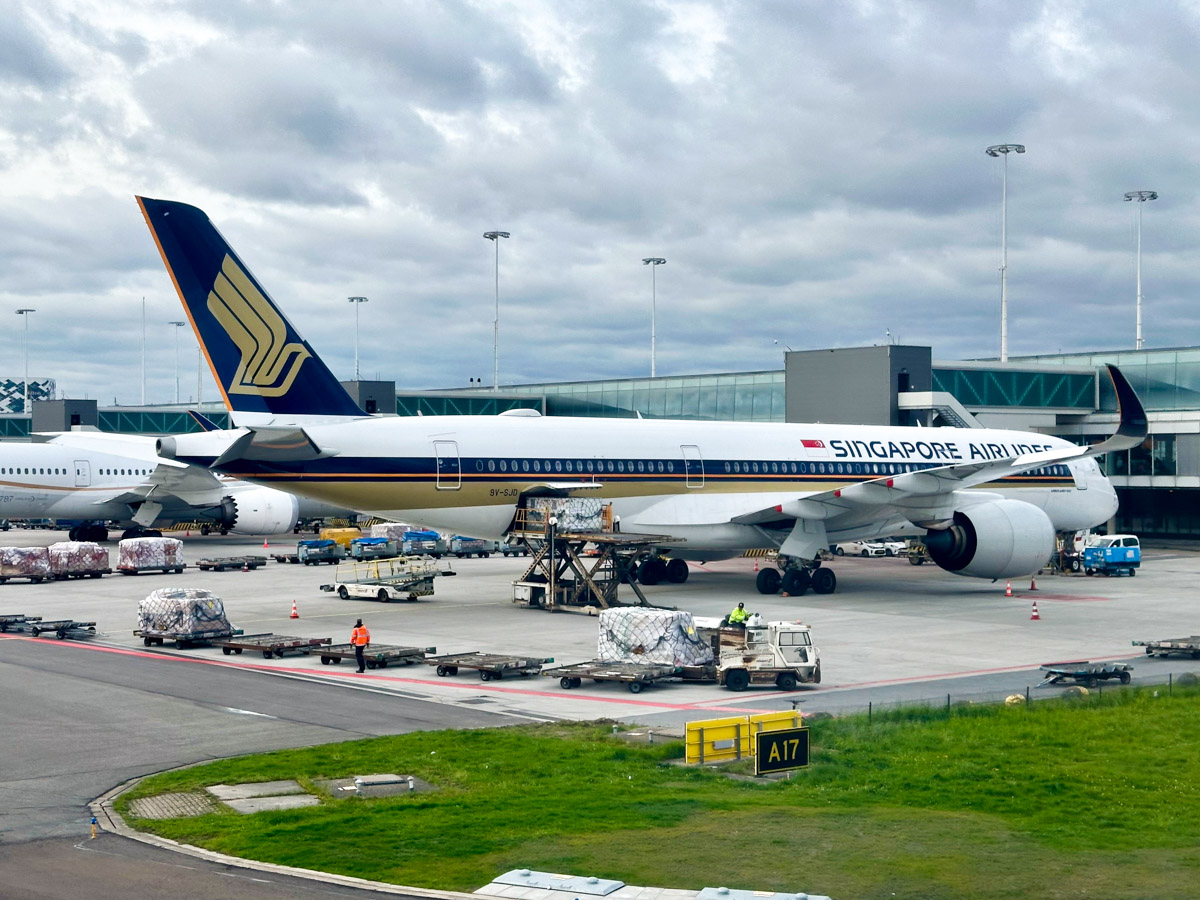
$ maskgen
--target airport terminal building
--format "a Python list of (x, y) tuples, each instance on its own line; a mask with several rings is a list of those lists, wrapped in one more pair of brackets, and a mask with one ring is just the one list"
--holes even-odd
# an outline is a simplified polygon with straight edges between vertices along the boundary
[[(1140, 447), (1109, 455), (1103, 464), (1121, 499), (1121, 508), (1110, 529), (1150, 536), (1193, 537), (1200, 535), (1200, 347), (1087, 353), (973, 361), (934, 361), (930, 347), (885, 345), (870, 347), (786, 352), (782, 370), (510, 385), (495, 391), (476, 388), (433, 391), (397, 391), (393, 382), (350, 382), (345, 385), (364, 410), (401, 415), (493, 414), (516, 408), (534, 409), (546, 415), (718, 420), (1013, 428), (1055, 435), (1081, 443), (1096, 442), (1111, 433), (1117, 421), (1115, 398), (1103, 366), (1119, 365), (1147, 409), (1150, 435)], [(181, 405), (97, 408), (95, 402), (64, 400), (33, 403), (33, 417), (19, 412), (0, 413), (0, 438), (23, 439), (31, 432), (91, 425), (105, 431), (152, 434), (194, 431), (198, 428)], [(228, 422), (222, 408), (206, 403), (202, 411), (221, 426)], [(11, 395), (17, 395), (20, 379), (9, 383)]]

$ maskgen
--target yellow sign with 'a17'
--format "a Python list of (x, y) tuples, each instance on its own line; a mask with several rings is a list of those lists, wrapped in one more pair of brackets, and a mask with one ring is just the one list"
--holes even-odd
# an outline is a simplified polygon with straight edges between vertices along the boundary
[(809, 728), (801, 728), (756, 733), (755, 738), (755, 773), (759, 774), (803, 768), (809, 766)]

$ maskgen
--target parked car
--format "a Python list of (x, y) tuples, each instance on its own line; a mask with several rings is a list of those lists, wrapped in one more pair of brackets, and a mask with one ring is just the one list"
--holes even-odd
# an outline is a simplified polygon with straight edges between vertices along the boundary
[(885, 551), (885, 555), (889, 557), (906, 555), (907, 549), (907, 545), (904, 541), (894, 540), (885, 540), (880, 542), (884, 547)]
[(850, 555), (866, 557), (880, 557), (888, 555), (886, 548), (882, 542), (870, 541), (852, 541), (839, 543), (834, 546), (833, 551), (837, 556)]

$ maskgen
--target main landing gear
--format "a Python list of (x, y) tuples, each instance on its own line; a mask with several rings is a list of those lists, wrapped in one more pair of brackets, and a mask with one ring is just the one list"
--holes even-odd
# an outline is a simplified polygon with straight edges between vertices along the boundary
[(821, 567), (821, 560), (814, 560), (808, 563), (789, 557), (781, 557), (778, 562), (779, 568), (764, 568), (759, 571), (756, 581), (757, 590), (763, 594), (783, 593), (789, 596), (801, 596), (811, 588), (816, 594), (830, 594), (836, 590), (837, 580), (834, 571)]
[(70, 528), (68, 535), (70, 541), (99, 542), (105, 542), (110, 538), (107, 528), (101, 523), (87, 523)]

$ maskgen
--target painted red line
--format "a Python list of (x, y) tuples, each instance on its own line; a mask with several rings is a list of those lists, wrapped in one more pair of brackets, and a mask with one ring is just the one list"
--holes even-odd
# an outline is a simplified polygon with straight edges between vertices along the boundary
[(1112, 599), (1108, 597), (1053, 594), (1045, 594), (1038, 592), (1036, 595), (1028, 593), (1018, 594), (1014, 594), (1014, 597), (1029, 600), (1045, 600), (1067, 602), (1108, 602)]
[[(987, 674), (992, 674), (1023, 671), (1040, 668), (1042, 664), (1038, 663), (1027, 663), (1012, 666), (919, 676), (913, 677), (833, 685), (822, 688), (822, 692), (906, 683), (919, 683), (931, 681)], [(1128, 653), (1093, 658), (1092, 662), (1103, 662), (1114, 661), (1128, 658), (1132, 654)]]
[[(458, 682), (442, 678), (420, 679), (378, 674), (378, 669), (369, 675), (350, 671), (338, 672), (327, 669), (315, 669), (273, 666), (265, 663), (253, 663), (230, 660), (187, 657), (94, 644), (43, 639), (20, 635), (0, 634), (3, 639), (40, 643), (46, 646), (103, 652), (154, 660), (208, 665), (235, 669), (242, 671), (249, 670), (277, 674), (299, 674), (367, 681), (373, 683), (383, 681), (395, 683), (428, 686), (440, 686), (472, 691), (548, 698), (562, 700), (565, 692), (556, 692), (514, 688), (493, 684)], [(571, 698), (594, 703), (615, 703), (624, 705), (685, 711), (696, 708), (710, 708), (714, 711), (747, 712), (768, 712), (772, 711), (714, 705), (670, 703), (634, 699), (630, 697), (608, 697), (580, 694)]]

